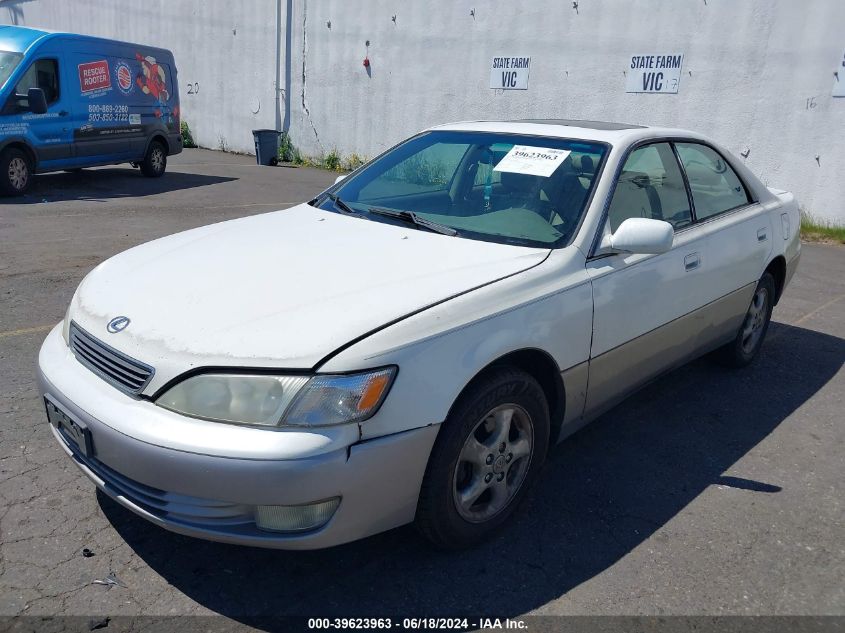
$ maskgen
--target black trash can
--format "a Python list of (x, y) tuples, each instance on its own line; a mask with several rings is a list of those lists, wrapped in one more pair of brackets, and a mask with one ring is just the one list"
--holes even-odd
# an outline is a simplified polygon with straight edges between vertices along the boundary
[(278, 164), (278, 155), (281, 132), (273, 129), (260, 129), (258, 130), (253, 130), (256, 152), (256, 156), (257, 164), (261, 165), (272, 166)]

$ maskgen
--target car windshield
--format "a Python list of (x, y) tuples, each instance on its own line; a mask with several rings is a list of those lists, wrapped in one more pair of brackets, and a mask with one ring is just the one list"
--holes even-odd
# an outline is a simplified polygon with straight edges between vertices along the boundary
[(414, 221), (423, 228), (433, 228), (460, 237), (535, 247), (553, 247), (568, 243), (579, 224), (597, 179), (607, 148), (603, 143), (545, 137), (481, 132), (434, 131), (419, 135), (395, 147), (331, 189), (316, 201), (321, 209), (348, 213), (353, 211), (382, 222)]
[(7, 81), (19, 64), (24, 55), (20, 53), (4, 51), (0, 51), (0, 91), (4, 87)]

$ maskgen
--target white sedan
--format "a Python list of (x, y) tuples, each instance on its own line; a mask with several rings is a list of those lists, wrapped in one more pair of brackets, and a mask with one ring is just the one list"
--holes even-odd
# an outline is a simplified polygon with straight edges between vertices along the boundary
[(440, 547), (464, 547), (488, 536), (514, 513), (554, 445), (655, 377), (707, 352), (735, 368), (750, 363), (761, 350), (773, 308), (796, 269), (800, 252), (798, 207), (791, 194), (767, 188), (736, 158), (702, 135), (679, 130), (583, 121), (536, 120), (512, 122), (467, 122), (431, 128), (392, 148), (305, 204), (284, 210), (198, 228), (135, 247), (100, 264), (80, 283), (63, 321), (48, 335), (39, 355), (39, 379), (53, 435), (70, 457), (102, 491), (142, 517), (175, 532), (231, 543), (291, 549), (333, 546), (415, 521), (422, 533)]

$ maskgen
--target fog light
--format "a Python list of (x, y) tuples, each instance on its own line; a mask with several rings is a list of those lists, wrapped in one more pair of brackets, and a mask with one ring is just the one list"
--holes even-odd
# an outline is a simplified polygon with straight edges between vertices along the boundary
[(263, 530), (281, 532), (296, 532), (316, 529), (326, 524), (332, 517), (340, 502), (340, 497), (330, 499), (312, 504), (292, 506), (277, 506), (265, 505), (256, 507), (255, 520), (257, 527)]

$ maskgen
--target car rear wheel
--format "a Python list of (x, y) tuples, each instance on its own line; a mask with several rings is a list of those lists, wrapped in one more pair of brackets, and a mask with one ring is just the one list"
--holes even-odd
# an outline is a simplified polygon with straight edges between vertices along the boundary
[(771, 274), (766, 271), (759, 281), (744, 319), (733, 341), (719, 349), (715, 353), (716, 359), (721, 363), (730, 367), (743, 367), (751, 363), (758, 354), (766, 335), (774, 305), (775, 291), (775, 281)]
[(549, 413), (544, 391), (534, 378), (521, 370), (503, 367), (493, 371), (473, 385), (462, 395), (440, 430), (427, 467), (417, 508), (416, 523), (420, 532), (436, 546), (450, 549), (469, 546), (487, 538), (513, 514), (542, 466), (547, 451), (549, 434)]
[(31, 184), (32, 176), (32, 165), (27, 155), (21, 150), (14, 148), (8, 148), (0, 156), (0, 191), (5, 195), (15, 196), (22, 195), (28, 190)]
[(144, 159), (140, 164), (140, 169), (144, 176), (151, 177), (160, 177), (165, 173), (167, 162), (167, 151), (163, 144), (159, 141), (153, 141), (150, 145)]

